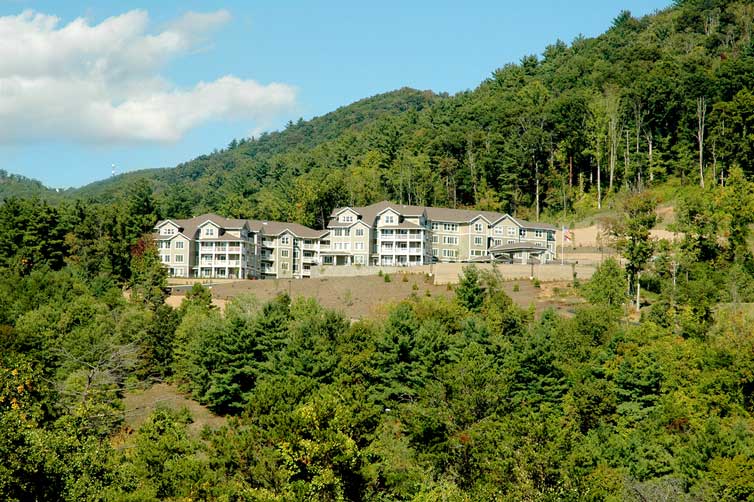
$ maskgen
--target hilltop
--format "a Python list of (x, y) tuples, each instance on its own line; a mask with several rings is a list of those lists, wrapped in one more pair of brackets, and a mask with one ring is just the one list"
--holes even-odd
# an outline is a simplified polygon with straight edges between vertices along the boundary
[[(578, 37), (569, 44), (559, 40), (544, 48), (540, 55), (525, 55), (518, 63), (502, 65), (475, 89), (450, 96), (406, 88), (358, 101), (321, 117), (289, 123), (284, 130), (254, 138), (232, 139), (225, 148), (169, 168), (139, 171), (104, 180), (70, 192), (68, 196), (106, 202), (121, 198), (129, 185), (140, 183), (153, 189), (161, 214), (179, 218), (212, 210), (225, 216), (285, 220), (321, 227), (331, 207), (368, 204), (383, 199), (412, 204), (499, 210), (527, 218), (559, 219), (564, 212), (575, 222), (612, 203), (615, 194), (636, 187), (657, 186), (669, 180), (682, 191), (688, 186), (717, 182), (736, 164), (750, 175), (754, 169), (751, 141), (747, 140), (754, 100), (754, 44), (751, 37), (754, 6), (744, 1), (678, 0), (672, 7), (638, 19), (625, 10), (617, 15), (608, 31), (594, 38)], [(702, 111), (705, 125), (700, 146), (698, 133)]]

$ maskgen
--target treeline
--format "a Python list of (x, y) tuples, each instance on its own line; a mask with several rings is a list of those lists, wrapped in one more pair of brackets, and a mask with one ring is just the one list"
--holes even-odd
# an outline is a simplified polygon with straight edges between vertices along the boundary
[[(451, 299), (431, 297), (423, 289), (388, 309), (384, 317), (354, 322), (309, 300), (280, 296), (264, 305), (246, 295), (229, 302), (223, 313), (212, 306), (210, 292), (197, 284), (177, 310), (165, 305), (165, 274), (154, 247), (139, 232), (153, 216), (147, 193), (133, 192), (127, 205), (50, 208), (37, 201), (11, 201), (0, 210), (0, 373), (0, 500), (280, 500), (545, 500), (745, 500), (754, 497), (754, 315), (744, 302), (754, 301), (754, 271), (748, 240), (754, 205), (754, 185), (735, 169), (724, 186), (689, 189), (679, 206), (677, 224), (684, 237), (679, 243), (651, 242), (641, 230), (625, 223), (636, 210), (652, 208), (639, 193), (622, 198), (614, 233), (621, 239), (630, 274), (615, 260), (605, 260), (589, 283), (570, 285), (587, 300), (569, 317), (517, 307), (503, 291), (500, 275), (467, 267)], [(158, 409), (134, 432), (125, 426), (124, 394), (167, 379), (228, 419), (227, 425), (192, 435), (189, 414)], [(646, 294), (638, 324), (626, 290), (638, 278)], [(96, 228), (121, 228), (122, 234), (94, 233)], [(21, 237), (8, 238), (21, 222), (27, 225)]]
[[(178, 217), (213, 210), (229, 216), (292, 220), (313, 226), (323, 225), (332, 206), (363, 205), (385, 198), (406, 203), (501, 210), (533, 218), (538, 214), (585, 213), (611, 200), (618, 192), (672, 178), (685, 185), (718, 184), (736, 164), (748, 175), (754, 174), (750, 136), (754, 103), (754, 46), (751, 33), (754, 6), (750, 1), (686, 0), (656, 14), (637, 19), (626, 11), (618, 15), (607, 32), (596, 38), (579, 37), (569, 44), (559, 41), (547, 47), (540, 56), (528, 56), (497, 70), (475, 90), (449, 97), (405, 89), (367, 99), (311, 121), (292, 123), (284, 131), (249, 140), (232, 141), (227, 149), (195, 159), (170, 170), (147, 173), (166, 212)], [(105, 184), (80, 193), (94, 196), (114, 193), (118, 184)]]

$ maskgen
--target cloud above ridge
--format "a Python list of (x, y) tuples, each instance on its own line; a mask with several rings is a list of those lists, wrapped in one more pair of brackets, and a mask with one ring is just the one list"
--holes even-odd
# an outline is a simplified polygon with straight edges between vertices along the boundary
[(283, 83), (264, 84), (227, 75), (210, 82), (199, 82), (189, 88), (178, 88), (159, 73), (171, 61), (201, 47), (212, 33), (230, 20), (230, 14), (224, 10), (207, 13), (188, 12), (156, 33), (150, 32), (147, 11), (135, 10), (92, 24), (80, 17), (62, 26), (58, 17), (29, 11), (13, 16), (0, 17), (0, 143), (18, 143), (51, 139), (63, 139), (87, 143), (116, 142), (177, 142), (191, 129), (209, 120), (240, 119), (264, 122), (293, 106), (296, 99), (295, 88)]

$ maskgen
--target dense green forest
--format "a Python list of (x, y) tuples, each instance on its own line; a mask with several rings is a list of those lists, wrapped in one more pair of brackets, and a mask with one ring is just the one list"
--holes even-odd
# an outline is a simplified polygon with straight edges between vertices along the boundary
[[(238, 296), (221, 312), (211, 305), (209, 290), (196, 284), (177, 310), (164, 304), (166, 276), (148, 232), (157, 217), (156, 201), (145, 184), (115, 204), (62, 203), (54, 208), (36, 199), (13, 199), (0, 206), (0, 459), (0, 500), (140, 501), (161, 500), (372, 500), (454, 501), (487, 500), (751, 500), (754, 496), (754, 318), (754, 264), (748, 242), (754, 211), (754, 184), (735, 168), (723, 186), (689, 188), (681, 197), (676, 224), (685, 237), (678, 243), (650, 241), (646, 231), (654, 222), (654, 200), (645, 193), (620, 194), (615, 228), (627, 266), (606, 259), (589, 283), (568, 285), (586, 300), (569, 317), (517, 307), (503, 291), (499, 274), (467, 267), (450, 300), (417, 293), (389, 308), (383, 317), (352, 322), (341, 313), (324, 309), (311, 299), (281, 296), (263, 305), (250, 296)], [(171, 381), (229, 421), (222, 427), (190, 433), (190, 415), (157, 408), (137, 430), (128, 429), (122, 397), (157, 382)], [(627, 291), (638, 270), (646, 293), (639, 323)]]
[[(754, 258), (751, 247), (754, 200), (753, 2), (689, 0), (641, 20), (622, 12), (604, 36), (551, 45), (544, 53), (498, 70), (475, 90), (450, 97), (405, 89), (365, 100), (257, 139), (234, 141), (225, 149), (172, 168), (128, 174), (69, 193), (53, 194), (34, 181), (2, 173), (0, 180), (0, 342), (0, 500), (131, 501), (310, 501), (510, 501), (719, 501), (754, 500)], [(166, 305), (166, 274), (149, 234), (158, 218), (214, 209), (228, 215), (291, 219), (315, 226), (333, 205), (369, 202), (385, 197), (404, 202), (495, 208), (550, 217), (564, 209), (588, 212), (603, 204), (612, 207), (608, 229), (623, 260), (605, 259), (589, 282), (574, 281), (567, 288), (584, 300), (567, 316), (521, 308), (504, 293), (499, 273), (466, 267), (449, 300), (421, 291), (389, 307), (383, 316), (355, 322), (310, 300), (282, 295), (265, 304), (241, 294), (222, 311), (212, 306), (210, 290), (195, 285), (178, 309)], [(190, 414), (157, 408), (136, 431), (128, 427), (123, 396), (168, 381), (228, 421), (223, 426), (192, 433)], [(657, 224), (655, 184), (674, 187), (676, 242), (651, 240), (649, 230)]]
[(674, 178), (684, 185), (717, 184), (735, 164), (749, 175), (754, 172), (751, 132), (754, 128), (754, 41), (752, 37), (753, 4), (749, 1), (679, 0), (669, 9), (637, 20), (626, 11), (616, 16), (610, 29), (601, 36), (551, 44), (539, 56), (531, 55), (497, 70), (474, 90), (450, 96), (404, 89), (366, 99), (312, 120), (290, 123), (285, 130), (252, 139), (232, 140), (226, 148), (175, 167), (124, 175), (76, 190), (70, 195), (104, 201), (116, 200), (128, 184), (139, 178), (150, 182), (163, 213), (179, 218), (211, 210), (229, 216), (271, 218), (319, 226), (330, 208), (342, 205), (363, 205), (385, 198), (407, 203), (499, 209), (527, 217), (560, 214), (565, 203), (568, 210), (581, 214), (611, 201), (616, 193)]

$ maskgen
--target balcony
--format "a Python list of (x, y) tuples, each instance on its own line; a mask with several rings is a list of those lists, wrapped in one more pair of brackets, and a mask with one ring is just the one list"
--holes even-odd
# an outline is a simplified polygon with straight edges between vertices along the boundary
[(228, 247), (228, 252), (231, 253), (238, 253), (241, 251), (241, 247), (239, 246), (232, 246)]

